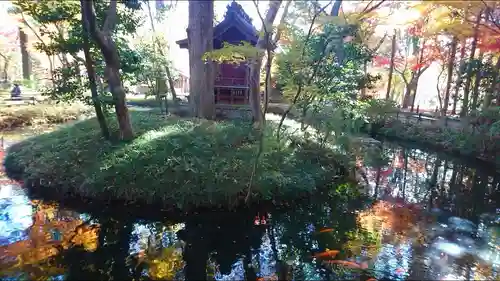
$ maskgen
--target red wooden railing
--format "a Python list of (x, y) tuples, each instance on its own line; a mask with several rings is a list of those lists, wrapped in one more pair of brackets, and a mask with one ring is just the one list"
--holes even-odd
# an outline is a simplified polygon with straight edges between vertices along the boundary
[(240, 86), (247, 86), (246, 83), (246, 79), (244, 78), (224, 77), (217, 77), (215, 80), (214, 86), (216, 87), (219, 86), (225, 87)]

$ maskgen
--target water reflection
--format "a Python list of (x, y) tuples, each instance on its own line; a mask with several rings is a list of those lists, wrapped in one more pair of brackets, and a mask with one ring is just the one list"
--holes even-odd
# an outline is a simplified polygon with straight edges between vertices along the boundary
[(495, 208), (498, 203), (499, 176), (480, 169), (469, 168), (461, 163), (422, 151), (385, 145), (382, 157), (365, 156), (364, 166), (370, 185), (367, 191), (380, 199), (373, 201), (348, 184), (341, 184), (331, 191), (296, 205), (289, 210), (256, 209), (243, 212), (212, 212), (193, 215), (182, 221), (168, 223), (160, 221), (127, 220), (101, 216), (94, 212), (83, 214), (59, 207), (53, 203), (29, 199), (21, 187), (14, 185), (3, 185), (0, 190), (0, 278), (7, 280), (257, 280), (425, 280), (477, 279), (486, 280), (497, 280), (500, 263), (499, 249), (500, 217)]

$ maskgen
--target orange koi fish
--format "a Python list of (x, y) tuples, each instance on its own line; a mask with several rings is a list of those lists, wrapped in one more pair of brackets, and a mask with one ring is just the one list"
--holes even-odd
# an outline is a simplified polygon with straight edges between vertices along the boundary
[(399, 274), (400, 274), (405, 272), (406, 271), (402, 268), (398, 268), (394, 271)]
[(314, 254), (314, 257), (317, 258), (335, 258), (335, 256), (340, 252), (337, 250), (332, 250), (326, 249), (326, 251)]
[(378, 280), (374, 278), (370, 278), (365, 281), (376, 281)]
[(324, 228), (320, 230), (319, 233), (324, 233), (331, 232), (335, 229), (331, 228)]
[(358, 264), (357, 263), (343, 260), (331, 260), (327, 261), (324, 261), (330, 264), (338, 264), (343, 265), (347, 267), (361, 269), (362, 267)]

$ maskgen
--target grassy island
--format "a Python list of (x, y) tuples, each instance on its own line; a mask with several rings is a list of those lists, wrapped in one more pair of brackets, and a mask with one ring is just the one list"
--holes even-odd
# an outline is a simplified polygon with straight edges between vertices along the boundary
[(92, 113), (92, 108), (78, 103), (70, 105), (62, 103), (60, 104), (47, 104), (25, 105), (18, 105), (9, 107), (7, 106), (0, 105), (0, 131), (6, 131), (19, 128), (47, 124), (59, 124), (71, 121), (78, 120), (80, 117), (88, 115)]
[[(142, 203), (158, 203), (180, 209), (188, 209), (192, 207), (230, 207), (243, 200), (247, 190), (258, 146), (257, 135), (248, 122), (228, 121), (215, 121), (175, 118), (166, 119), (154, 113), (144, 112), (130, 112), (136, 136), (132, 142), (109, 142), (101, 137), (97, 122), (93, 119), (88, 119), (52, 132), (27, 139), (10, 147), (4, 162), (7, 174), (14, 179), (36, 184), (36, 188), (64, 195), (104, 200), (115, 200)], [(269, 200), (290, 199), (313, 192), (317, 187), (329, 184), (345, 170), (336, 162), (333, 154), (308, 144), (299, 145), (281, 144), (277, 141), (273, 128), (270, 124), (265, 134), (265, 145), (252, 188), (252, 200)]]

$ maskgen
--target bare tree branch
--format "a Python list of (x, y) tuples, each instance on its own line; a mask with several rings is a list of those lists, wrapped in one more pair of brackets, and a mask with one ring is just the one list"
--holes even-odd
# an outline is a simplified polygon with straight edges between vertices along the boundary
[(385, 1), (386, 0), (382, 0), (372, 7), (370, 8), (368, 8), (373, 1), (374, 0), (372, 0), (365, 8), (362, 12), (363, 15), (370, 13), (375, 10), (379, 8)]
[(485, 7), (486, 13), (487, 15), (486, 20), (489, 17), (491, 19), (491, 23), (493, 23), (499, 30), (500, 28), (500, 23), (498, 23), (495, 19), (493, 13), (493, 9), (494, 11), (495, 7), (490, 7), (486, 1), (482, 0), (481, 0)]
[(380, 41), (379, 41), (375, 47), (376, 48), (370, 49), (370, 51), (371, 53), (375, 53), (381, 46), (385, 40), (388, 34), (387, 33), (386, 31), (383, 36)]
[[(285, 5), (283, 13), (281, 18), (279, 24), (281, 24), (286, 21), (285, 20), (285, 19), (288, 14), (289, 7), (292, 1), (290, 0), (288, 0), (286, 4)], [(279, 25), (275, 37), (273, 41), (273, 44), (276, 45), (280, 39), (283, 32), (283, 30), (279, 30)], [(260, 15), (258, 16), (262, 17)], [(260, 14), (260, 12), (258, 13)]]

